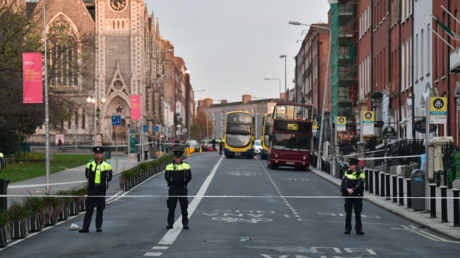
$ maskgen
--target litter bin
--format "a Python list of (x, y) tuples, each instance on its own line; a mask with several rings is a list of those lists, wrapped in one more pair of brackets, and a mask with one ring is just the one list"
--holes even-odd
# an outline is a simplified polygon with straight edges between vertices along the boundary
[[(418, 170), (414, 170), (411, 174), (411, 197), (424, 197), (426, 196), (425, 185), (426, 181), (425, 183), (426, 178), (425, 173), (423, 170), (417, 169)], [(416, 211), (420, 211), (425, 210), (425, 199), (421, 199), (415, 198), (416, 199), (412, 199), (412, 208)]]
[[(0, 195), (7, 195), (7, 188), (10, 181), (10, 179), (0, 179)], [(0, 197), (0, 212), (7, 209), (7, 197)]]

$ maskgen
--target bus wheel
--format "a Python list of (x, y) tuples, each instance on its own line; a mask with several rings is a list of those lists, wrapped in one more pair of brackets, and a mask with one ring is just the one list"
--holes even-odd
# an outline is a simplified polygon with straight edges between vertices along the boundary
[(300, 166), (295, 166), (295, 170), (300, 171), (304, 171), (305, 170), (304, 167)]
[(253, 159), (255, 157), (251, 155), (252, 156), (247, 156), (247, 159)]

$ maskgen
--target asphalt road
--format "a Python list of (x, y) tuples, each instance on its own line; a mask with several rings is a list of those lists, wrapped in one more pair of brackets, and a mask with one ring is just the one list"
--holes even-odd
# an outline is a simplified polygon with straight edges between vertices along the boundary
[[(166, 204), (167, 186), (162, 172), (129, 192), (108, 200), (104, 216), (103, 233), (95, 233), (94, 218), (89, 233), (83, 234), (68, 229), (72, 222), (82, 226), (83, 214), (24, 239), (10, 241), (8, 247), (0, 250), (0, 257), (139, 257), (148, 256), (159, 257), (264, 257), (268, 258), (345, 257), (458, 257), (460, 243), (423, 228), (384, 210), (368, 202), (364, 201), (363, 224), (364, 236), (354, 234), (344, 235), (344, 211), (338, 188), (311, 172), (298, 171), (288, 168), (273, 170), (268, 169), (264, 160), (256, 159), (228, 159), (213, 152), (193, 155), (187, 162), (191, 165), (193, 176), (189, 189), (190, 230), (183, 230), (180, 220), (176, 221), (172, 230), (166, 230)], [(180, 212), (178, 206), (175, 219), (179, 219)]]

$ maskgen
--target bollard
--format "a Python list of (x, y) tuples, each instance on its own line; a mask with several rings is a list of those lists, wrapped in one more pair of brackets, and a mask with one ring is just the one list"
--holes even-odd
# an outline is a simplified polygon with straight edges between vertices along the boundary
[(375, 181), (375, 195), (377, 195), (378, 197), (379, 193), (379, 173), (378, 171), (374, 171)]
[(393, 203), (397, 203), (398, 202), (397, 197), (397, 175), (392, 175), (392, 184), (393, 190), (392, 188), (393, 196)]
[(411, 190), (411, 183), (410, 178), (406, 178), (405, 181), (406, 179), (407, 193), (407, 208), (412, 208)]
[(368, 191), (369, 190), (368, 183), (368, 179), (369, 171), (370, 170), (366, 169), (364, 171), (365, 176), (364, 181), (364, 185), (365, 191)]
[(390, 175), (389, 173), (385, 173), (386, 191), (385, 189), (386, 195), (386, 200), (391, 200), (390, 193)]
[(141, 160), (141, 154), (139, 153), (137, 153), (138, 162), (142, 161)]
[[(9, 182), (10, 184), (10, 179), (0, 179), (0, 195), (8, 195), (7, 190)], [(8, 209), (8, 198), (6, 197), (0, 197), (0, 212), (1, 212)], [(5, 240), (6, 242), (6, 239)]]
[(385, 197), (385, 174), (384, 172), (380, 172), (380, 191), (381, 197)]
[(398, 183), (399, 197), (399, 205), (403, 206), (404, 204), (404, 188), (403, 183), (404, 177), (400, 176), (398, 177), (399, 185)]
[(448, 218), (447, 203), (447, 186), (444, 185), (440, 187), (441, 191), (441, 208), (442, 218), (441, 222), (448, 222)]
[(453, 195), (454, 199), (453, 200), (454, 218), (454, 227), (460, 227), (460, 199), (459, 197), (460, 189), (454, 188), (453, 189)]
[(430, 188), (430, 209), (430, 218), (436, 218), (436, 184), (429, 184)]
[(373, 172), (372, 170), (368, 171), (370, 172), (369, 175), (369, 193), (373, 193)]

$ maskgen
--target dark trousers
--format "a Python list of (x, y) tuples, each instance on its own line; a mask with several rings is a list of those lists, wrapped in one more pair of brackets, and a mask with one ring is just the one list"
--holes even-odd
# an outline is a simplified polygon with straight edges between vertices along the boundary
[(362, 198), (345, 198), (345, 204), (344, 204), (346, 215), (346, 224), (345, 229), (346, 231), (350, 231), (352, 230), (351, 219), (353, 210), (354, 210), (355, 216), (356, 226), (355, 224), (355, 229), (357, 232), (361, 232), (362, 230), (361, 216), (362, 208)]
[(182, 216), (182, 222), (183, 226), (188, 225), (189, 220), (188, 219), (188, 210), (187, 212), (188, 204), (188, 197), (187, 199), (188, 189), (186, 188), (175, 188), (171, 187), (170, 189), (169, 187), (169, 196), (186, 196), (184, 197), (169, 197), (167, 201), (167, 207), (169, 208), (168, 215), (168, 225), (173, 225), (174, 223), (175, 211), (177, 203), (179, 200)]
[(104, 189), (88, 189), (88, 196), (105, 196), (103, 197), (88, 197), (87, 196), (85, 206), (86, 204), (86, 213), (84, 218), (83, 227), (85, 227), (89, 228), (91, 223), (92, 216), (94, 211), (95, 203), (97, 207), (96, 222), (96, 228), (100, 228), (102, 227), (103, 219), (103, 211), (105, 208), (105, 200), (106, 190)]
[(223, 155), (222, 154), (223, 143), (219, 143), (219, 155)]

